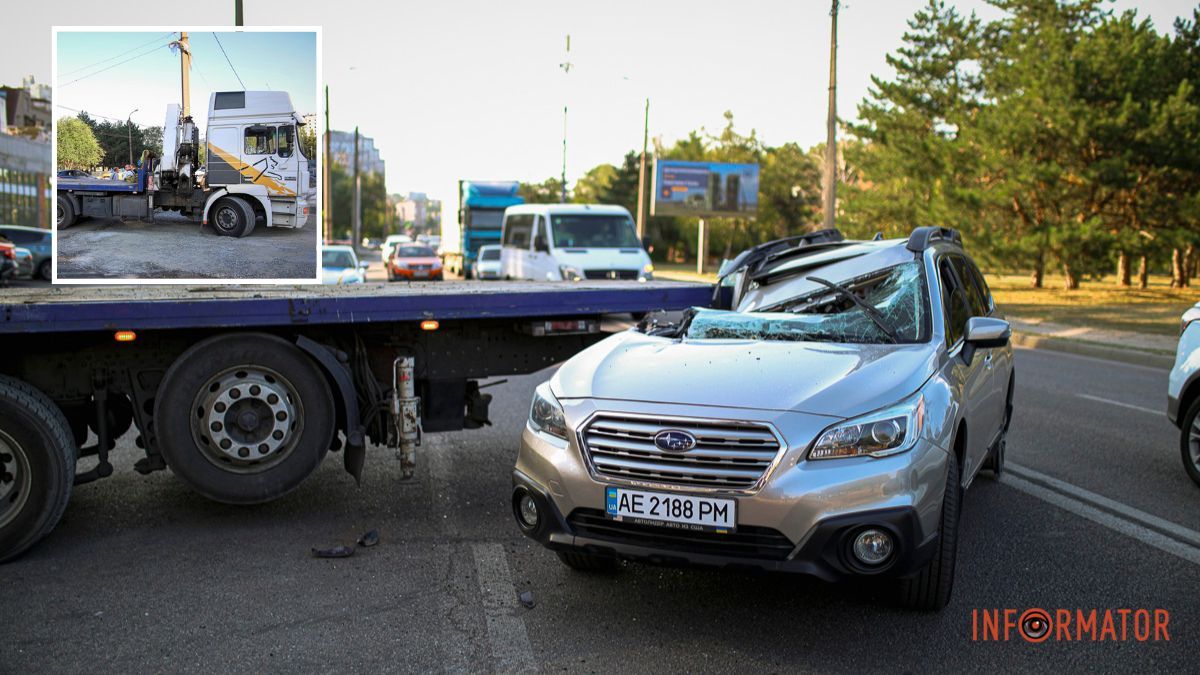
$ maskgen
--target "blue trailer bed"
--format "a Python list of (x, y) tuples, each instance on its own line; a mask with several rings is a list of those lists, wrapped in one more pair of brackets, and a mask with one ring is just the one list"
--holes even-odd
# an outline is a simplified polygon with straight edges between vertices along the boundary
[(127, 181), (92, 177), (66, 177), (60, 176), (56, 177), (58, 191), (63, 191), (123, 193), (136, 193), (145, 191), (146, 177), (144, 169), (140, 168), (136, 172), (137, 178), (136, 182), (131, 183)]
[(711, 304), (712, 286), (671, 281), (635, 282), (462, 282), (353, 285), (349, 286), (252, 286), (224, 287), (138, 286), (28, 288), (0, 290), (0, 334), (29, 333), (73, 333), (91, 331), (355, 324), (441, 320), (560, 317), (683, 309)]

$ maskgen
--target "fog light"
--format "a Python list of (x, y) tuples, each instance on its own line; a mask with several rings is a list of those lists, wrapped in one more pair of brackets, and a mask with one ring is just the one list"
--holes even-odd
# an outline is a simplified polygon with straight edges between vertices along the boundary
[(518, 506), (518, 516), (522, 522), (527, 528), (534, 529), (538, 526), (539, 520), (539, 514), (537, 504), (533, 497), (528, 493), (524, 493), (519, 497)]
[(878, 565), (888, 560), (892, 553), (894, 548), (891, 536), (885, 532), (877, 529), (866, 529), (859, 533), (854, 540), (853, 551), (856, 558), (861, 562), (868, 565)]

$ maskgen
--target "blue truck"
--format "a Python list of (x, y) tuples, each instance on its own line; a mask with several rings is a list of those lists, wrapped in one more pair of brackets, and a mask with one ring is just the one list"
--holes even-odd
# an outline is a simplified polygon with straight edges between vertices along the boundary
[(467, 278), (471, 278), (480, 247), (500, 243), (504, 211), (507, 207), (525, 203), (519, 192), (519, 181), (483, 181), (459, 180), (454, 189), (453, 210), (443, 209), (442, 234), (442, 254), (444, 267), (449, 273)]
[[(343, 286), (193, 288), (174, 286), (39, 288), (9, 289), (0, 294), (0, 532), (0, 563), (16, 557), (50, 532), (61, 517), (73, 487), (112, 475), (108, 454), (127, 431), (145, 453), (134, 468), (143, 474), (168, 468), (198, 493), (227, 504), (257, 504), (277, 499), (300, 485), (329, 453), (340, 453), (345, 469), (360, 480), (369, 446), (385, 446), (398, 452), (403, 475), (411, 476), (421, 433), (477, 428), (489, 424), (490, 396), (479, 383), (486, 378), (534, 372), (565, 359), (601, 339), (605, 316), (658, 309), (677, 310), (712, 302), (711, 286), (666, 282), (583, 282), (567, 285), (532, 282), (414, 284), (401, 290), (382, 284)], [(76, 462), (94, 456), (93, 469), (76, 472)]]

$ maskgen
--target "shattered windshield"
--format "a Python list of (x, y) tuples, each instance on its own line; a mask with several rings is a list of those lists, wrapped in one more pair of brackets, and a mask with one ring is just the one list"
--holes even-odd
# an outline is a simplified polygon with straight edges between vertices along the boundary
[[(858, 343), (891, 343), (894, 339), (865, 310), (842, 293), (825, 286), (759, 311), (747, 312), (697, 309), (687, 326), (686, 337), (690, 339), (737, 339)], [(877, 311), (879, 317), (900, 343), (914, 343), (927, 341), (928, 304), (920, 265), (915, 260), (849, 280), (834, 280)]]

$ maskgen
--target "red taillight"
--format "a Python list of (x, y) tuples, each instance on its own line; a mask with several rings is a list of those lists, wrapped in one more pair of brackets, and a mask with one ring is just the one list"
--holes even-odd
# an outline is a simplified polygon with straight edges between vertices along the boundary
[(7, 259), (16, 260), (15, 248), (6, 248), (0, 249), (0, 250)]

